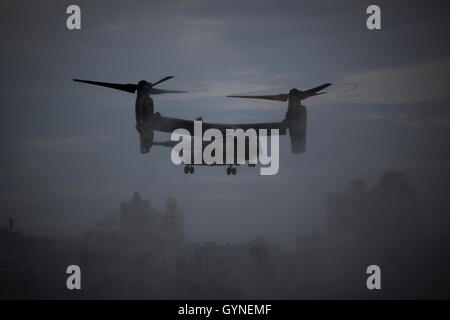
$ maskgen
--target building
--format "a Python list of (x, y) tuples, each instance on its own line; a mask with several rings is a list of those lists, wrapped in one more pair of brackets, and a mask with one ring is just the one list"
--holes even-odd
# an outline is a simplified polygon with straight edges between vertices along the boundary
[(167, 199), (166, 210), (162, 213), (155, 210), (149, 205), (148, 201), (141, 200), (139, 193), (135, 191), (130, 202), (121, 203), (119, 215), (114, 214), (110, 214), (95, 222), (93, 228), (85, 233), (84, 239), (92, 246), (123, 246), (133, 248), (159, 248), (169, 246), (178, 246), (183, 244), (184, 238), (183, 213), (178, 207), (176, 200), (172, 198)]
[(349, 251), (353, 250), (388, 251), (404, 249), (407, 244), (415, 239), (417, 235), (418, 201), (418, 194), (415, 186), (410, 185), (404, 174), (400, 172), (387, 172), (382, 177), (378, 186), (365, 190), (363, 179), (350, 180), (348, 191), (329, 194), (327, 198), (327, 223), (328, 247), (333, 250)]
[(323, 253), (324, 247), (323, 240), (321, 235), (318, 230), (313, 233), (300, 235), (296, 237), (296, 254), (299, 258), (303, 264), (316, 265), (320, 260)]

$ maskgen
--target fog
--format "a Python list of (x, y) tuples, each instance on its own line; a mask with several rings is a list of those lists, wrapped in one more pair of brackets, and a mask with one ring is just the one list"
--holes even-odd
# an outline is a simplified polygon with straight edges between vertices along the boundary
[[(447, 3), (439, 0), (432, 5), (417, 1), (378, 2), (382, 12), (382, 30), (370, 31), (366, 27), (368, 1), (315, 1), (241, 1), (237, 4), (217, 1), (134, 1), (125, 3), (105, 1), (80, 1), (82, 30), (66, 30), (66, 8), (70, 3), (51, 1), (31, 3), (23, 1), (2, 1), (0, 13), (2, 46), (0, 64), (4, 73), (0, 80), (0, 147), (0, 225), (8, 238), (8, 219), (14, 219), (13, 231), (22, 232), (24, 237), (44, 237), (54, 244), (55, 268), (64, 283), (66, 264), (81, 262), (99, 274), (105, 274), (96, 263), (108, 251), (86, 240), (86, 233), (94, 227), (94, 222), (111, 213), (120, 221), (120, 203), (129, 201), (135, 191), (157, 212), (164, 212), (167, 198), (174, 197), (183, 213), (183, 240), (176, 249), (158, 254), (146, 247), (142, 256), (188, 259), (190, 247), (211, 242), (239, 247), (248, 260), (231, 260), (227, 275), (244, 263), (246, 271), (232, 279), (249, 279), (249, 286), (217, 290), (207, 281), (197, 291), (186, 285), (181, 297), (253, 298), (261, 297), (371, 297), (365, 288), (366, 265), (385, 262), (389, 279), (384, 297), (448, 297), (448, 279), (430, 279), (447, 265), (450, 164), (449, 45), (445, 39)], [(170, 149), (154, 146), (148, 154), (140, 154), (134, 116), (134, 96), (128, 93), (72, 82), (73, 78), (134, 84), (140, 80), (155, 81), (169, 74), (177, 78), (162, 84), (161, 88), (191, 90), (187, 95), (154, 97), (156, 111), (168, 116), (224, 123), (279, 121), (285, 117), (286, 102), (242, 101), (225, 97), (229, 94), (283, 88), (307, 89), (329, 81), (336, 84), (329, 94), (304, 100), (308, 112), (306, 153), (292, 155), (288, 136), (280, 137), (280, 168), (277, 176), (259, 176), (259, 168), (237, 167), (237, 176), (227, 176), (223, 167), (198, 167), (194, 175), (184, 175), (182, 166), (171, 164)], [(417, 189), (417, 204), (400, 218), (406, 222), (418, 218), (405, 242), (398, 243), (398, 222), (387, 221), (377, 226), (389, 243), (373, 247), (381, 235), (374, 235), (367, 241), (351, 235), (353, 245), (341, 243), (350, 256), (344, 259), (330, 247), (328, 195), (348, 191), (349, 180), (363, 178), (367, 194), (387, 172), (402, 172), (409, 185)], [(54, 278), (56, 289), (24, 276), (34, 272), (51, 277), (43, 266), (42, 258), (31, 257), (7, 241), (31, 242), (4, 238), (3, 243), (27, 267), (15, 279), (26, 286), (12, 282), (2, 297), (66, 296)], [(109, 277), (103, 283), (94, 281), (83, 297), (165, 298), (178, 297), (172, 281), (156, 285), (152, 277), (138, 289), (124, 289), (123, 296), (113, 296)], [(312, 234), (314, 243), (322, 243), (317, 257), (299, 267), (303, 252), (297, 253), (296, 237)], [(255, 239), (266, 241), (271, 255), (259, 278), (252, 272), (255, 262), (251, 245)], [(412, 260), (417, 269), (416, 279), (421, 283), (413, 290), (400, 275), (403, 266)], [(311, 265), (322, 266), (309, 275), (320, 279), (303, 285), (300, 269), (309, 270)], [(410, 251), (413, 246), (415, 255), (393, 263), (389, 252)], [(111, 244), (126, 265), (129, 247), (120, 242)], [(135, 278), (118, 267), (124, 288)], [(351, 234), (361, 232), (360, 225), (349, 224), (342, 228)], [(383, 208), (368, 219), (369, 225), (379, 223)], [(180, 277), (196, 283), (187, 266)], [(345, 83), (355, 84), (355, 89), (347, 92), (338, 88)], [(336, 278), (342, 279), (332, 290), (325, 284)], [(164, 287), (160, 297), (148, 287)], [(290, 288), (284, 287), (285, 279), (296, 279)], [(158, 140), (169, 139), (169, 135), (158, 133)], [(335, 265), (336, 261), (348, 261), (349, 266)], [(270, 287), (261, 289), (254, 284), (261, 282)], [(5, 259), (2, 264), (6, 269), (12, 261)], [(360, 216), (368, 215), (367, 209), (360, 209)], [(430, 290), (437, 281), (441, 287)]]

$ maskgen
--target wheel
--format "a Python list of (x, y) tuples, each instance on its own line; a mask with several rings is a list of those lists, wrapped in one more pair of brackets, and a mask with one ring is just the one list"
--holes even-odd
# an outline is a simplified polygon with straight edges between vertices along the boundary
[(184, 172), (186, 175), (189, 171), (189, 168), (190, 167), (186, 166), (184, 168)]
[(189, 169), (189, 173), (192, 174), (194, 173), (194, 168), (192, 165)]
[(235, 176), (237, 171), (236, 168), (232, 168), (231, 173), (232, 171), (233, 176), (234, 174)]
[(227, 175), (230, 175), (232, 171), (232, 170), (229, 166), (226, 171)]

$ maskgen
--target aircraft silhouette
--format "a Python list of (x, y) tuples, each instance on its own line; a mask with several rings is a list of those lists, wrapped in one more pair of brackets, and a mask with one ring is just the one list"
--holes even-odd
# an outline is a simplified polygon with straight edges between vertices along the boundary
[[(153, 83), (142, 80), (135, 84), (126, 84), (102, 82), (78, 79), (73, 79), (73, 81), (94, 85), (106, 87), (131, 93), (136, 93), (135, 111), (136, 119), (136, 128), (140, 136), (140, 153), (148, 153), (151, 147), (155, 145), (171, 147), (178, 142), (172, 141), (160, 142), (154, 141), (154, 131), (168, 132), (171, 133), (175, 130), (181, 128), (188, 130), (192, 137), (194, 134), (194, 120), (183, 119), (162, 116), (159, 112), (154, 112), (154, 102), (151, 95), (179, 93), (186, 93), (186, 91), (158, 89), (155, 86), (174, 77), (172, 76), (167, 76)], [(307, 112), (306, 107), (301, 104), (301, 100), (327, 92), (319, 92), (332, 84), (327, 83), (304, 91), (293, 88), (289, 92), (275, 95), (231, 95), (227, 97), (259, 99), (288, 102), (288, 108), (284, 119), (277, 122), (229, 124), (202, 122), (203, 131), (213, 128), (220, 130), (224, 136), (227, 129), (241, 129), (246, 130), (252, 128), (258, 132), (261, 129), (267, 129), (267, 134), (270, 134), (270, 129), (278, 129), (280, 135), (285, 135), (287, 130), (289, 130), (291, 145), (291, 149), (293, 153), (301, 153), (305, 152), (306, 146), (306, 136)], [(226, 171), (228, 175), (237, 173), (233, 165), (239, 165), (235, 160), (234, 164), (222, 164), (229, 166)], [(194, 170), (193, 165), (185, 165), (184, 172), (193, 174)], [(248, 160), (248, 146), (246, 145), (246, 155), (245, 160)], [(203, 143), (203, 148), (208, 144)], [(202, 120), (202, 118), (197, 118), (196, 120)], [(203, 163), (199, 165), (209, 165)]]

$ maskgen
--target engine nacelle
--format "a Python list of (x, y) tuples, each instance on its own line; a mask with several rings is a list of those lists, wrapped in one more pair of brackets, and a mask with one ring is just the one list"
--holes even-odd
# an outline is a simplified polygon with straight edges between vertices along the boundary
[(139, 126), (140, 125), (136, 125), (136, 128), (139, 133), (140, 139), (140, 152), (143, 153), (148, 153), (153, 144), (154, 136), (154, 131), (150, 128), (143, 125)]
[(305, 106), (301, 105), (296, 105), (288, 110), (286, 117), (287, 124), (289, 131), (290, 138), (291, 144), (291, 149), (293, 153), (304, 153), (306, 149), (306, 135), (307, 115), (307, 111)]

